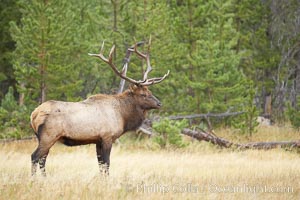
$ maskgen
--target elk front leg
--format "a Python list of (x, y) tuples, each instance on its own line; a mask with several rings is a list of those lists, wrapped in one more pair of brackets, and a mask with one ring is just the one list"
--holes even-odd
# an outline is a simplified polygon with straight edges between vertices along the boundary
[(98, 162), (101, 174), (109, 174), (110, 156), (111, 149), (112, 147), (112, 143), (110, 142), (99, 141), (96, 145), (96, 149)]

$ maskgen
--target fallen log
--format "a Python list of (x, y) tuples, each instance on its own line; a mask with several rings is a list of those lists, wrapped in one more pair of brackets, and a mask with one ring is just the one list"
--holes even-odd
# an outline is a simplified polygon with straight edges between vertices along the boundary
[(226, 148), (233, 147), (240, 149), (263, 149), (265, 150), (277, 148), (300, 148), (300, 140), (296, 141), (290, 141), (260, 142), (253, 142), (244, 144), (234, 143), (223, 138), (221, 138), (211, 133), (201, 130), (193, 130), (185, 128), (181, 131), (181, 135), (182, 134), (189, 136), (198, 140), (199, 141), (203, 141), (210, 142), (215, 145)]
[(239, 144), (241, 145), (237, 148), (244, 149), (263, 149), (268, 150), (266, 149), (283, 148), (300, 148), (300, 140), (298, 141), (285, 141), (267, 142), (255, 142), (244, 144)]
[(211, 142), (211, 143), (219, 146), (228, 148), (232, 146), (233, 144), (233, 143), (223, 138), (218, 137), (210, 133), (206, 132), (202, 130), (193, 130), (185, 128), (180, 132), (183, 134), (189, 136), (198, 140), (198, 141), (202, 141), (203, 140), (207, 142)]
[(197, 118), (212, 118), (210, 117), (218, 118), (222, 118), (227, 117), (240, 115), (246, 112), (242, 111), (239, 111), (241, 112), (232, 112), (218, 113), (214, 113), (198, 114), (187, 115), (171, 116), (167, 117), (171, 120), (190, 119)]

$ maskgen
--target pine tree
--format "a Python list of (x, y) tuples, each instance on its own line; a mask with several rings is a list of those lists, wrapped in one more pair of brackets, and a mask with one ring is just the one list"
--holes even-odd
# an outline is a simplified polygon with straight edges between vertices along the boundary
[(232, 124), (233, 126), (234, 127), (239, 129), (241, 133), (247, 134), (251, 137), (253, 133), (255, 133), (257, 129), (256, 129), (259, 124), (257, 121), (258, 111), (258, 110), (255, 104), (254, 105), (255, 92), (254, 85), (253, 81), (248, 81), (248, 82), (247, 86), (250, 88), (247, 88), (245, 96), (246, 101), (243, 107), (244, 109), (244, 113), (234, 119)]
[[(108, 38), (110, 33), (111, 29), (107, 29), (109, 21), (109, 15), (99, 2), (95, 0), (87, 2), (67, 1), (48, 1), (42, 2), (36, 0), (29, 4), (25, 0), (20, 1), (23, 16), (20, 26), (13, 22), (11, 25), (11, 30), (13, 37), (17, 44), (17, 48), (15, 52), (14, 62), (15, 74), (18, 81), (18, 86), (19, 92), (25, 96), (25, 102), (29, 103), (33, 103), (37, 101), (42, 102), (49, 99), (68, 100), (76, 100), (87, 97), (86, 95), (97, 92), (108, 92), (111, 88), (113, 73), (106, 65), (88, 56), (88, 52), (99, 51), (100, 42)], [(107, 47), (109, 50), (111, 44), (110, 40)]]
[(246, 76), (254, 82), (257, 92), (255, 96), (257, 100), (258, 113), (267, 115), (271, 114), (264, 110), (266, 99), (271, 94), (274, 87), (275, 87), (273, 79), (276, 73), (276, 66), (279, 61), (279, 55), (277, 50), (273, 48), (270, 39), (269, 30), (269, 17), (270, 15), (269, 10), (263, 2), (259, 0), (254, 0), (244, 1), (236, 0), (234, 11), (236, 28), (240, 33), (236, 50), (241, 54), (241, 61), (239, 65), (243, 70)]
[(1, 29), (0, 30), (0, 81), (0, 101), (8, 91), (9, 86), (13, 86), (15, 84), (15, 80), (11, 60), (11, 54), (15, 48), (15, 43), (11, 37), (10, 35), (9, 28), (9, 22), (12, 21), (18, 22), (21, 16), (19, 10), (17, 9), (17, 5), (16, 1), (10, 1), (6, 0), (0, 2), (0, 20), (1, 18), (0, 25)]
[[(139, 49), (145, 53), (149, 51), (151, 63), (153, 70), (148, 76), (157, 77), (164, 75), (170, 69), (170, 76), (161, 84), (151, 86), (151, 90), (158, 96), (164, 96), (165, 94), (169, 94), (168, 98), (161, 98), (164, 105), (161, 112), (174, 112), (174, 105), (170, 100), (171, 96), (176, 95), (177, 91), (176, 85), (179, 84), (175, 77), (177, 77), (180, 72), (181, 74), (180, 68), (177, 63), (178, 61), (179, 50), (175, 44), (177, 43), (174, 33), (174, 25), (173, 14), (169, 5), (165, 2), (151, 1), (132, 1), (124, 6), (122, 12), (125, 17), (122, 26), (125, 31), (128, 35), (128, 41), (134, 42), (134, 38), (139, 41), (143, 40), (146, 43)], [(146, 65), (145, 61), (142, 61), (133, 56), (128, 75), (140, 79), (143, 71), (146, 70)], [(148, 43), (151, 37), (151, 44)]]
[(194, 73), (194, 67), (189, 59), (191, 55), (194, 51), (195, 44), (197, 40), (200, 36), (200, 31), (202, 22), (203, 22), (202, 18), (198, 16), (197, 9), (202, 6), (205, 7), (204, 2), (202, 1), (191, 0), (187, 1), (171, 1), (168, 6), (170, 10), (169, 21), (170, 24), (169, 33), (172, 33), (172, 42), (169, 48), (171, 50), (170, 55), (171, 76), (172, 77), (169, 81), (169, 87), (164, 88), (164, 92), (168, 94), (167, 100), (167, 105), (170, 113), (195, 113), (195, 107), (190, 105), (195, 103), (196, 99), (193, 98), (194, 90), (190, 86), (187, 81), (191, 79)]
[(14, 22), (12, 25), (12, 35), (17, 44), (15, 52), (15, 60), (14, 65), (16, 77), (19, 84), (19, 91), (25, 95), (25, 100), (34, 100), (39, 99), (40, 103), (49, 99), (65, 99), (69, 98), (80, 89), (80, 82), (78, 79), (78, 70), (75, 69), (72, 60), (74, 57), (74, 40), (76, 31), (75, 15), (70, 8), (72, 3), (57, 1), (46, 2), (36, 1), (32, 1), (29, 5), (27, 1), (21, 1), (23, 16), (21, 22), (21, 26), (17, 26)]
[(187, 50), (186, 57), (186, 64), (182, 66), (186, 73), (184, 81), (187, 87), (187, 94), (185, 98), (185, 109), (189, 112), (199, 113), (216, 112), (224, 112), (228, 110), (242, 110), (243, 103), (245, 100), (243, 96), (244, 92), (245, 77), (240, 69), (238, 68), (241, 56), (235, 49), (237, 44), (239, 34), (233, 26), (234, 21), (233, 16), (233, 2), (228, 0), (225, 4), (223, 1), (202, 2), (196, 1), (188, 1), (188, 3), (182, 5), (182, 10), (188, 13), (186, 20), (186, 27), (178, 30), (178, 37), (182, 37), (182, 40), (187, 42), (182, 47)]

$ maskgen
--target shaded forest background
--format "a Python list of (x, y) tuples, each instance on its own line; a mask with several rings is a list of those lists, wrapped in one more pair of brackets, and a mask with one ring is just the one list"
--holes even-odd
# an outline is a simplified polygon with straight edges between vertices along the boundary
[[(300, 127), (300, 4), (298, 0), (214, 0), (210, 1), (198, 0), (168, 0), (164, 1), (150, 0), (146, 1), (110, 0), (69, 1), (51, 0), (1, 0), (0, 5), (1, 10), (0, 49), (0, 138), (23, 137), (30, 134), (29, 117), (34, 107), (47, 100), (79, 101), (92, 94), (99, 93), (113, 94), (117, 91), (120, 80), (105, 63), (88, 56), (89, 52), (98, 53), (101, 42), (105, 40), (107, 54), (113, 44), (117, 46), (114, 56), (115, 63), (121, 68), (126, 49), (134, 43), (134, 39), (147, 41), (151, 35), (151, 62), (154, 69), (149, 76), (161, 76), (168, 70), (172, 71), (168, 78), (162, 83), (151, 87), (152, 92), (162, 100), (164, 106), (159, 112), (160, 116), (207, 113), (244, 112), (244, 114), (222, 120), (215, 119), (210, 122), (215, 125), (231, 126), (249, 132), (254, 130), (256, 116), (262, 115), (278, 123), (291, 122), (294, 127)], [(127, 75), (136, 79), (141, 79), (143, 62), (133, 56)], [(202, 122), (195, 120), (191, 122), (200, 126)], [(148, 50), (146, 45), (140, 50)]]

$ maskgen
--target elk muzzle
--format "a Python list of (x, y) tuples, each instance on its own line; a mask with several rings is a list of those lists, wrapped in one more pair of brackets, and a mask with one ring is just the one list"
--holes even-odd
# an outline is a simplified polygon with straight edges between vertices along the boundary
[(162, 105), (162, 104), (153, 94), (151, 97), (155, 102), (156, 106), (154, 106), (154, 109), (159, 109)]

